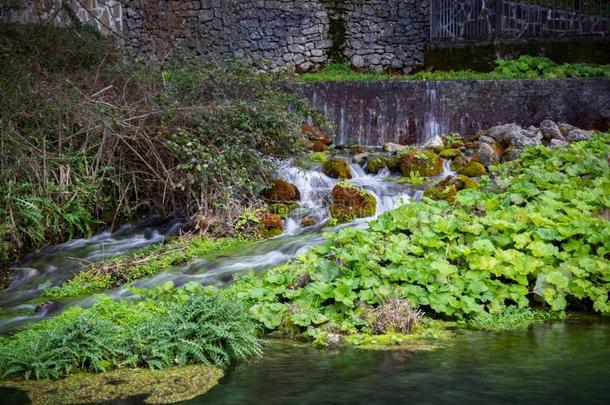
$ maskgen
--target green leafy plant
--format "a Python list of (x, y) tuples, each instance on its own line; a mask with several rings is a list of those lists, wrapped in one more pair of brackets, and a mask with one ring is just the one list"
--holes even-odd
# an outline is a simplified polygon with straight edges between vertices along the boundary
[(262, 353), (257, 336), (257, 327), (240, 302), (228, 299), (221, 295), (210, 295), (204, 287), (192, 285), (177, 290), (171, 283), (154, 290), (147, 292), (144, 298), (134, 301), (114, 302), (108, 297), (98, 297), (97, 303), (90, 309), (72, 308), (53, 319), (36, 324), (1, 341), (3, 349), (0, 355), (0, 378), (22, 376), (28, 379), (60, 378), (76, 370), (100, 372), (110, 368), (125, 367), (145, 367), (156, 369), (193, 363), (226, 366), (232, 362)]
[[(444, 201), (427, 200), (402, 206), (381, 216), (371, 223), (369, 230), (347, 229), (325, 235), (329, 242), (313, 249), (295, 262), (270, 271), (258, 282), (252, 275), (235, 284), (236, 296), (247, 301), (255, 318), (269, 330), (279, 330), (291, 335), (306, 335), (315, 340), (325, 333), (372, 334), (370, 313), (393, 297), (404, 300), (430, 317), (460, 320), (482, 328), (515, 326), (553, 317), (572, 306), (610, 314), (608, 295), (610, 287), (608, 256), (610, 249), (610, 225), (601, 215), (610, 205), (610, 169), (606, 158), (610, 148), (610, 136), (602, 134), (587, 142), (576, 143), (564, 150), (536, 147), (525, 150), (518, 159), (495, 167), (493, 179), (484, 179), (483, 188), (459, 191), (452, 206)], [(529, 312), (534, 306), (555, 312)], [(507, 184), (504, 188), (493, 187), (495, 181)]]

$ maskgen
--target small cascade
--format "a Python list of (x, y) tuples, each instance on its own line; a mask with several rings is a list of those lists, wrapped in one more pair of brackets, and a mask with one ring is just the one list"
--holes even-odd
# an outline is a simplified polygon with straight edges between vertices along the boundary
[[(299, 207), (293, 210), (284, 222), (285, 231), (277, 237), (257, 242), (226, 256), (208, 260), (200, 259), (170, 269), (153, 277), (132, 283), (135, 288), (151, 288), (170, 281), (178, 285), (193, 282), (214, 285), (221, 285), (231, 281), (235, 275), (249, 271), (260, 271), (280, 265), (306, 252), (309, 248), (324, 243), (323, 231), (340, 229), (346, 227), (366, 227), (371, 218), (363, 218), (350, 223), (332, 227), (327, 226), (329, 219), (328, 208), (331, 203), (331, 191), (340, 180), (330, 178), (321, 172), (320, 167), (309, 169), (298, 168), (286, 162), (278, 173), (280, 177), (295, 185), (300, 191)], [(89, 239), (78, 239), (45, 250), (24, 260), (11, 270), (17, 275), (10, 287), (0, 295), (0, 304), (3, 310), (16, 311), (16, 316), (0, 320), (0, 333), (11, 331), (25, 323), (44, 319), (59, 313), (67, 306), (76, 305), (86, 307), (95, 303), (95, 296), (86, 297), (70, 302), (51, 302), (35, 307), (22, 304), (40, 295), (46, 287), (60, 284), (72, 277), (89, 263), (126, 254), (138, 248), (163, 241), (166, 236), (176, 233), (181, 225), (179, 220), (162, 226), (155, 226), (149, 223), (125, 226), (113, 233), (104, 232)], [(386, 170), (377, 175), (367, 174), (360, 165), (351, 164), (352, 183), (367, 190), (374, 195), (377, 201), (377, 212), (375, 216), (421, 197), (421, 192), (411, 188), (407, 185), (392, 181), (390, 173)], [(116, 299), (134, 298), (133, 289), (121, 287), (107, 293)], [(309, 223), (303, 224), (305, 218), (313, 219), (313, 225)], [(447, 165), (446, 172), (451, 171)]]
[(445, 132), (446, 128), (443, 128), (444, 109), (437, 99), (437, 90), (435, 82), (426, 82), (426, 96), (428, 108), (426, 109), (422, 143), (436, 136), (442, 136)]

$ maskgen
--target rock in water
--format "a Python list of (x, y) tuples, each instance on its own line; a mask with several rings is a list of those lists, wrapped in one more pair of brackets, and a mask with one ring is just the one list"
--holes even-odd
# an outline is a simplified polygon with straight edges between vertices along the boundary
[(334, 157), (327, 160), (324, 164), (322, 170), (324, 174), (332, 178), (339, 179), (351, 179), (352, 175), (351, 170), (347, 162), (343, 159)]

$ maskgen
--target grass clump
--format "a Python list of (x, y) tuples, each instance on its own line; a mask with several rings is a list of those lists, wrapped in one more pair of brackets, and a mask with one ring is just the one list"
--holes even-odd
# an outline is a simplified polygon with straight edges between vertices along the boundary
[(256, 337), (257, 327), (240, 302), (227, 299), (221, 295), (208, 295), (204, 287), (191, 285), (179, 290), (169, 284), (149, 292), (142, 300), (115, 302), (107, 297), (99, 296), (97, 302), (91, 309), (71, 308), (56, 318), (38, 323), (8, 338), (2, 338), (2, 351), (0, 355), (0, 379), (22, 377), (29, 379), (61, 378), (77, 370), (100, 372), (115, 368), (132, 367), (143, 367), (158, 369), (194, 363), (225, 367), (231, 363), (260, 353), (260, 346)]
[(555, 150), (541, 146), (526, 149), (517, 160), (494, 167), (494, 178), (483, 178), (480, 189), (468, 189), (457, 192), (454, 203), (427, 200), (402, 206), (381, 216), (371, 223), (368, 230), (350, 228), (325, 235), (329, 243), (312, 249), (295, 262), (270, 271), (260, 279), (252, 275), (235, 284), (236, 295), (249, 302), (253, 315), (266, 329), (314, 339), (337, 333), (345, 335), (374, 334), (370, 314), (394, 298), (404, 300), (430, 317), (449, 320), (475, 320), (473, 326), (518, 324), (517, 319), (536, 320), (544, 313), (525, 311), (537, 307), (556, 312), (583, 308), (610, 316), (609, 281), (610, 223), (601, 215), (609, 208), (610, 172), (607, 159), (610, 148), (610, 135), (600, 134), (590, 141), (577, 143), (563, 150)]
[(465, 327), (481, 330), (502, 331), (527, 328), (532, 325), (542, 323), (550, 320), (565, 319), (565, 314), (561, 312), (557, 312), (541, 310), (533, 310), (529, 308), (522, 308), (511, 306), (493, 314), (487, 313), (482, 313), (465, 323)]
[(197, 258), (219, 256), (244, 244), (247, 240), (240, 238), (226, 238), (214, 239), (207, 237), (185, 237), (177, 239), (170, 243), (158, 246), (148, 247), (136, 252), (132, 256), (125, 258), (118, 258), (98, 263), (91, 264), (72, 279), (61, 285), (47, 288), (43, 294), (43, 299), (63, 299), (89, 295), (116, 287), (137, 280), (150, 277), (170, 268)]
[(491, 80), (514, 79), (553, 79), (599, 77), (610, 77), (610, 65), (590, 65), (574, 63), (558, 64), (547, 58), (524, 55), (516, 59), (499, 59), (496, 63), (496, 68), (490, 72), (477, 72), (472, 70), (448, 71), (433, 71), (425, 70), (414, 74), (406, 75), (386, 73), (376, 73), (357, 71), (344, 64), (336, 64), (330, 65), (317, 72), (303, 74), (298, 77), (303, 82), (322, 81), (370, 81), (399, 79), (400, 80)]

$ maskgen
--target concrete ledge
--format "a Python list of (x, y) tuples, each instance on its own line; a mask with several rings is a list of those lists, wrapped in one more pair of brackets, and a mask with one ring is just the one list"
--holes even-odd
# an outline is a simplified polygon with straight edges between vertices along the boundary
[(326, 82), (300, 83), (293, 85), (336, 125), (337, 142), (368, 145), (380, 145), (387, 141), (408, 144), (421, 143), (431, 136), (457, 132), (465, 136), (472, 135), (479, 130), (506, 123), (517, 123), (523, 126), (536, 125), (545, 119), (566, 122), (584, 129), (602, 129), (601, 112), (610, 108), (610, 79), (606, 78), (581, 79), (454, 81), (391, 81), (369, 82)]

